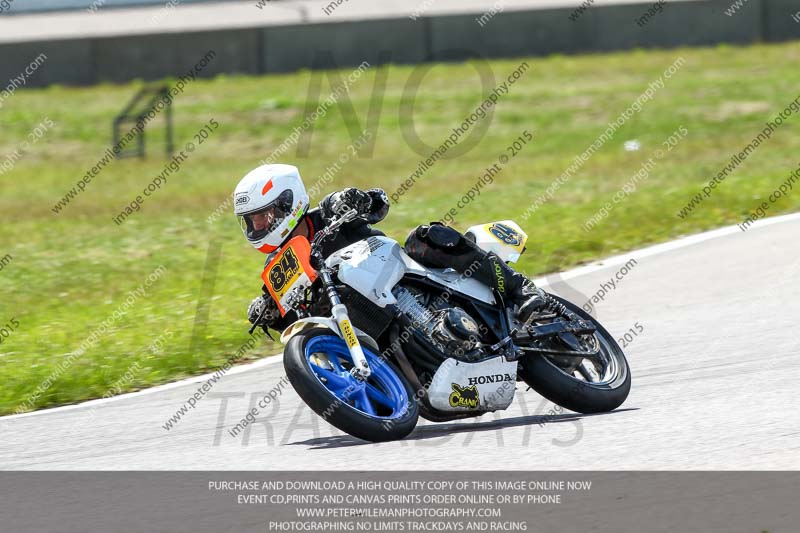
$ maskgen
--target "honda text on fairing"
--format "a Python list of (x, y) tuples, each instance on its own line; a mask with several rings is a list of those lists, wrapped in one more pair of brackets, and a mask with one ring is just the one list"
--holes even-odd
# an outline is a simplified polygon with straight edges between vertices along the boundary
[[(379, 234), (371, 235), (324, 255), (322, 249), (346, 227), (370, 214), (364, 202), (338, 203), (336, 213), (312, 237), (287, 231), (288, 242), (259, 243), (265, 236), (257, 218), (242, 223), (253, 245), (269, 247), (270, 255), (262, 276), (266, 296), (251, 305), (251, 321), (256, 328), (270, 312), (292, 320), (279, 337), (286, 345), (283, 356), (288, 379), (302, 400), (330, 424), (355, 437), (374, 442), (402, 439), (414, 429), (420, 415), (434, 423), (469, 418), (510, 407), (520, 380), (554, 403), (580, 413), (606, 412), (620, 406), (628, 396), (632, 379), (627, 361), (616, 341), (589, 313), (565, 300), (536, 288), (523, 314), (504, 288), (510, 269), (506, 263), (516, 261), (524, 251), (528, 235), (511, 220), (473, 225), (463, 238), (481, 254), (479, 260), (457, 269), (420, 263), (416, 248)], [(299, 210), (285, 194), (278, 215), (270, 211), (268, 226), (297, 226)], [(238, 193), (248, 201), (234, 199), (235, 205), (246, 205), (255, 191), (250, 185)], [(486, 282), (487, 263), (498, 274), (494, 282)], [(300, 204), (309, 202), (301, 193)], [(275, 187), (280, 175), (271, 178)]]

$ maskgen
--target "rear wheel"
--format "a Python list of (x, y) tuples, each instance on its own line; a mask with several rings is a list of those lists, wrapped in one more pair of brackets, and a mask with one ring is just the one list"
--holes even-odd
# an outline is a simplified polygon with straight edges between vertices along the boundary
[[(631, 375), (629, 365), (623, 352), (611, 334), (590, 315), (579, 307), (565, 300), (551, 295), (568, 309), (585, 320), (594, 324), (597, 328), (595, 334), (582, 336), (579, 340), (584, 349), (599, 348), (598, 356), (591, 358), (581, 358), (557, 356), (542, 354), (527, 354), (520, 361), (519, 374), (525, 382), (540, 394), (556, 404), (579, 413), (593, 413), (610, 411), (620, 406), (627, 398), (631, 385)], [(558, 339), (552, 341), (553, 347), (564, 350), (573, 349), (565, 345), (558, 345)]]
[(354, 366), (352, 358), (345, 342), (328, 329), (316, 328), (298, 334), (290, 339), (284, 352), (284, 366), (292, 386), (309, 407), (329, 423), (351, 435), (372, 442), (396, 440), (406, 436), (415, 428), (418, 418), (418, 407), (411, 387), (397, 369), (390, 363), (381, 359), (370, 346), (363, 343), (362, 347), (372, 372), (366, 380), (357, 379), (350, 371)]

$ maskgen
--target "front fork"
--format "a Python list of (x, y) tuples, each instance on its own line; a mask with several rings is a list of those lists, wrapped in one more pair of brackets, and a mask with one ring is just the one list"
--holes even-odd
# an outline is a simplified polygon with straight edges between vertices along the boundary
[(338, 326), (351, 354), (354, 364), (354, 372), (356, 376), (365, 379), (370, 376), (371, 371), (357, 336), (350, 321), (346, 306), (341, 301), (332, 279), (330, 268), (324, 267), (318, 270), (332, 307), (332, 315)]

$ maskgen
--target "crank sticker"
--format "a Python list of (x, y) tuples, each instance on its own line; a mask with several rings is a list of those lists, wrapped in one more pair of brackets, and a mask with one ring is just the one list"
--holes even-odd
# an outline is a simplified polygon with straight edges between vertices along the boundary
[(460, 407), (472, 409), (477, 409), (479, 406), (479, 395), (477, 386), (462, 387), (455, 383), (451, 384), (453, 391), (449, 397), (449, 403), (451, 407)]

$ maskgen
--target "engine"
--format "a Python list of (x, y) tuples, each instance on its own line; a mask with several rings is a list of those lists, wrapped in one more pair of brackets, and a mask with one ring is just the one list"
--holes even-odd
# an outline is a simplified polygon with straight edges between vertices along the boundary
[(430, 344), (436, 350), (425, 350), (436, 353), (440, 362), (447, 358), (452, 357), (469, 361), (479, 359), (485, 355), (481, 347), (482, 334), (480, 325), (461, 308), (432, 305), (424, 306), (420, 301), (426, 302), (430, 299), (429, 295), (422, 293), (414, 294), (407, 288), (398, 286), (392, 291), (397, 300), (397, 308), (410, 319), (414, 332)]
[(515, 396), (518, 361), (509, 361), (501, 354), (492, 353), (489, 347), (482, 342), (489, 331), (462, 309), (429, 293), (414, 287), (396, 287), (393, 291), (399, 309), (408, 320), (399, 339), (420, 383), (425, 383), (425, 405), (434, 410), (423, 416), (441, 417), (443, 413), (478, 413), (506, 409)]

